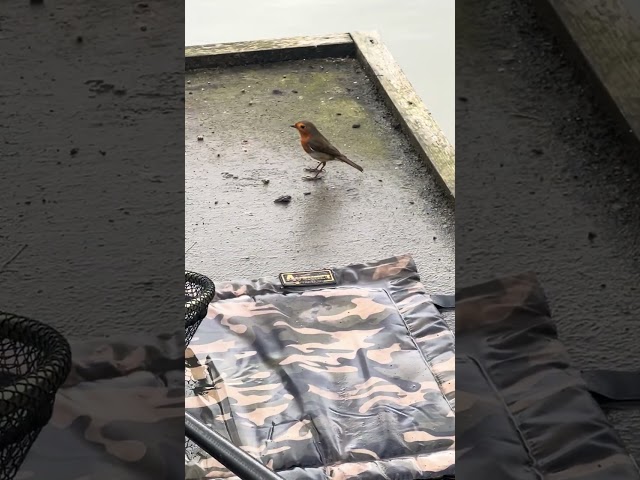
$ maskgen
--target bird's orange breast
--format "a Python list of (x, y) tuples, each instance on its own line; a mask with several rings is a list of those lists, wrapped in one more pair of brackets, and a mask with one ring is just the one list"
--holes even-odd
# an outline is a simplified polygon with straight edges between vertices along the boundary
[(301, 138), (301, 144), (303, 148), (306, 153), (310, 153), (313, 151), (308, 144), (308, 139), (303, 138), (302, 140)]
[(310, 153), (313, 151), (308, 144), (308, 143), (310, 139), (310, 135), (305, 132), (303, 134), (301, 131), (301, 137), (300, 141), (302, 146), (305, 151), (305, 152)]

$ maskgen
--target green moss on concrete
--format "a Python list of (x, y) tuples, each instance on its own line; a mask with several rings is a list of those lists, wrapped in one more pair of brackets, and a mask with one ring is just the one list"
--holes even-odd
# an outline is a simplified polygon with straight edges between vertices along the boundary
[[(375, 93), (364, 73), (356, 71), (357, 65), (353, 60), (336, 59), (310, 62), (294, 62), (262, 66), (238, 67), (223, 70), (194, 72), (187, 74), (187, 105), (203, 117), (232, 115), (235, 122), (242, 122), (243, 128), (255, 118), (260, 118), (261, 130), (253, 133), (270, 136), (273, 131), (280, 130), (299, 120), (311, 120), (346, 155), (355, 158), (388, 157), (390, 145), (380, 134), (371, 111), (372, 107), (370, 98)], [(293, 132), (286, 131), (290, 141)], [(359, 124), (361, 128), (353, 129), (353, 124)], [(282, 94), (273, 94), (276, 89)]]

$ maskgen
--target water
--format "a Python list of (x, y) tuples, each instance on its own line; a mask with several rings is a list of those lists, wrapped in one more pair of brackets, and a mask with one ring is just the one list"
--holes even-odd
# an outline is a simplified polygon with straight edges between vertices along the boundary
[(377, 30), (394, 57), (406, 74), (451, 143), (455, 141), (455, 0), (271, 0), (185, 0), (186, 29), (185, 45), (193, 45), (275, 38), (305, 35), (318, 35), (363, 30)]

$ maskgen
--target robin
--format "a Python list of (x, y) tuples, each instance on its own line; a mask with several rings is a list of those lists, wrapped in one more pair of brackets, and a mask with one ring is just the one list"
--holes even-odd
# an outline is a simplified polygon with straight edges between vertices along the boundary
[(349, 159), (330, 143), (318, 130), (314, 124), (308, 121), (301, 121), (290, 126), (297, 129), (300, 135), (302, 147), (308, 155), (319, 162), (315, 168), (306, 168), (305, 171), (314, 172), (317, 174), (310, 179), (315, 180), (325, 167), (327, 162), (336, 160), (344, 162), (363, 173), (363, 168)]

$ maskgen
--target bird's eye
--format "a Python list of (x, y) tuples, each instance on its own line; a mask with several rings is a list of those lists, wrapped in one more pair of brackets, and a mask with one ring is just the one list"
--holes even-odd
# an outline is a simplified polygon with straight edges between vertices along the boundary
[(305, 128), (305, 125), (301, 125), (300, 128), (303, 129)]

